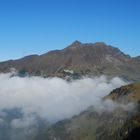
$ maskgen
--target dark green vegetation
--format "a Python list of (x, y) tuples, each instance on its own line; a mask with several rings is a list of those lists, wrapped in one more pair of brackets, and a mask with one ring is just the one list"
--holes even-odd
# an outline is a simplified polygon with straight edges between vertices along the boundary
[(134, 140), (132, 139), (136, 140), (139, 140), (140, 136), (140, 127), (136, 127), (138, 128), (133, 129), (129, 135), (125, 140)]
[[(137, 84), (131, 84), (127, 86), (124, 86), (113, 91), (106, 97), (102, 100), (104, 101), (109, 99), (113, 99), (116, 104), (118, 104), (118, 106), (111, 111), (110, 110), (106, 108), (102, 110), (101, 111), (96, 109), (92, 106), (87, 109), (87, 110), (76, 116), (70, 119), (61, 121), (56, 123), (52, 125), (48, 124), (45, 120), (40, 119), (36, 114), (32, 115), (35, 117), (35, 121), (29, 125), (25, 127), (17, 128), (12, 128), (11, 125), (11, 121), (14, 119), (20, 119), (22, 122), (23, 115), (20, 111), (20, 109), (10, 110), (4, 110), (4, 111), (7, 115), (1, 115), (1, 119), (3, 119), (4, 123), (1, 122), (0, 127), (0, 140), (56, 140), (130, 140), (130, 137), (135, 134), (135, 135), (139, 136), (138, 134), (133, 132), (136, 129), (140, 127), (140, 83), (135, 83)], [(129, 107), (129, 103), (134, 103), (134, 106), (131, 108)]]
[[(140, 57), (129, 57), (131, 56), (125, 54), (118, 49), (104, 43), (99, 43), (91, 44), (93, 43), (85, 44), (84, 44), (78, 41), (76, 41), (69, 46), (61, 50), (55, 50), (39, 56), (40, 55), (34, 55), (28, 56), (18, 60), (10, 60), (5, 62), (1, 62), (0, 65), (0, 72), (9, 72), (11, 68), (14, 68), (18, 70), (20, 76), (24, 74), (27, 75), (27, 73), (31, 75), (37, 75), (46, 77), (47, 76), (53, 76), (66, 77), (67, 75), (72, 77), (77, 78), (80, 76), (87, 75), (96, 75), (96, 76), (105, 74), (111, 77), (118, 76), (122, 77), (126, 79), (135, 81), (140, 80)], [(73, 72), (74, 73), (69, 72), (65, 72), (65, 70), (72, 70)]]

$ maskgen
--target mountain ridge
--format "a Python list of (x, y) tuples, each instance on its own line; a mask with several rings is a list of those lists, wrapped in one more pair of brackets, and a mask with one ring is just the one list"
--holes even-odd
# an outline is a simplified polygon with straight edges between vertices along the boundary
[(119, 49), (106, 44), (102, 42), (90, 43), (81, 43), (80, 41), (76, 41), (72, 43), (72, 44), (61, 50), (53, 50), (41, 55), (32, 55), (26, 56), (20, 59), (14, 60), (4, 61), (6, 62), (0, 62), (0, 72), (9, 72), (10, 68), (14, 68), (19, 72), (24, 70), (28, 73), (32, 75), (36, 75), (55, 76), (62, 77), (62, 78), (67, 74), (65, 73), (64, 75), (64, 70), (72, 70), (79, 75), (107, 75), (112, 77), (116, 76), (125, 77), (126, 79), (133, 80), (140, 80), (140, 65), (139, 67), (140, 61), (139, 56), (135, 57), (132, 57), (124, 53)]

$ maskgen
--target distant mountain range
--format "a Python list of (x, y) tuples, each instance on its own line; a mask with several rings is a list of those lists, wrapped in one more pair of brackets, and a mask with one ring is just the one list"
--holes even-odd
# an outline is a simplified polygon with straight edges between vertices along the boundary
[(90, 75), (88, 76), (97, 75), (95, 76), (102, 75), (107, 75), (111, 77), (118, 76), (122, 77), (126, 79), (136, 81), (140, 80), (140, 56), (136, 57), (132, 57), (123, 53), (119, 49), (106, 44), (101, 42), (94, 43), (82, 43), (78, 41), (76, 41), (72, 43), (72, 44), (65, 48), (61, 50), (57, 50), (51, 51), (42, 55), (32, 55), (16, 60), (11, 60), (3, 62), (0, 63), (0, 72), (8, 72), (12, 69), (10, 68), (15, 68), (19, 73), (20, 74), (26, 74), (44, 76), (44, 77), (51, 76), (65, 77), (68, 76), (76, 77), (83, 75)]

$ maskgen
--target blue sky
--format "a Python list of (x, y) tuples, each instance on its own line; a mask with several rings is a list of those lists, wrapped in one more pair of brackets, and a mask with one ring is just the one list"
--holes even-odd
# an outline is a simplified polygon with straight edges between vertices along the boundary
[(140, 0), (0, 0), (0, 61), (19, 58), (31, 54), (41, 54), (54, 49), (60, 49), (65, 47), (73, 42), (73, 41), (78, 40), (82, 42), (95, 42), (100, 41), (105, 42), (119, 48), (126, 53), (135, 56), (140, 55)]

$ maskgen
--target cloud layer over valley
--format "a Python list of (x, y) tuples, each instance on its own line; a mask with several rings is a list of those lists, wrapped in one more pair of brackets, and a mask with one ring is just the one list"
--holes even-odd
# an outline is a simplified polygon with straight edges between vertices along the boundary
[(8, 74), (0, 74), (0, 110), (7, 109), (9, 109), (20, 108), (25, 115), (26, 116), (27, 116), (32, 113), (35, 113), (41, 117), (51, 122), (61, 120), (67, 118), (68, 118), (79, 113), (87, 108), (92, 105), (96, 107), (97, 108), (101, 106), (101, 101), (102, 97), (106, 96), (109, 92), (116, 88), (126, 84), (123, 80), (117, 77), (114, 78), (109, 80), (105, 76), (90, 78), (86, 78), (86, 77), (79, 80), (75, 80), (71, 82), (69, 82), (59, 78), (50, 78), (34, 77), (36, 76), (30, 77), (26, 77), (22, 78), (17, 76), (11, 77), (11, 73), (6, 73)]

